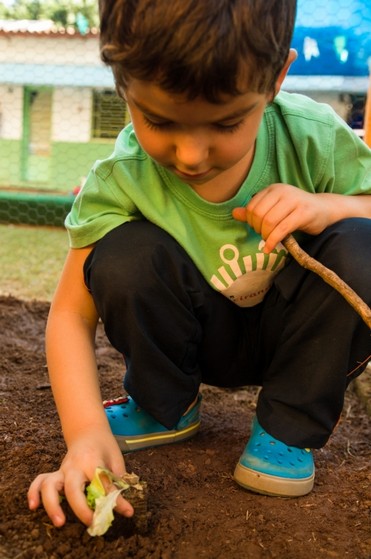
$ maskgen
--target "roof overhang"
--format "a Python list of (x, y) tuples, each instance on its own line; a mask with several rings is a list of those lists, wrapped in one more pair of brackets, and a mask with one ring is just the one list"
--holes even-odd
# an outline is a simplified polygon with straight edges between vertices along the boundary
[(320, 75), (316, 76), (288, 75), (282, 84), (282, 89), (293, 92), (328, 92), (351, 93), (366, 93), (369, 86), (369, 78), (366, 76), (336, 76)]
[[(114, 81), (111, 69), (105, 66), (81, 65), (24, 64), (6, 63), (0, 63), (0, 83), (10, 85), (62, 87), (74, 87), (115, 88)], [(290, 75), (285, 78), (282, 88), (288, 91), (303, 92), (313, 91), (320, 92), (333, 92), (366, 93), (369, 85), (369, 78), (365, 76), (329, 76), (325, 75), (311, 76)]]
[(114, 81), (111, 69), (105, 66), (71, 65), (31, 64), (0, 63), (0, 83), (10, 85), (63, 87), (93, 87), (114, 88)]

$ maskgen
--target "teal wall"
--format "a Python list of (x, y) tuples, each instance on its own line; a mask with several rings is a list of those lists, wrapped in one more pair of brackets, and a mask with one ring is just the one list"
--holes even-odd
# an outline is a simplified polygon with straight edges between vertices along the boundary
[(0, 188), (24, 188), (28, 187), (49, 190), (55, 190), (66, 193), (71, 192), (80, 182), (82, 177), (86, 176), (96, 160), (107, 157), (113, 152), (114, 141), (106, 141), (102, 142), (96, 141), (84, 144), (78, 143), (57, 142), (52, 144), (49, 166), (49, 178), (48, 182), (38, 181), (36, 176), (33, 181), (22, 181), (22, 166), (26, 164), (25, 157), (22, 153), (22, 142), (15, 140), (0, 140)]
[(63, 191), (72, 191), (74, 187), (80, 184), (81, 177), (86, 177), (95, 161), (107, 157), (112, 153), (114, 146), (114, 142), (97, 142), (93, 142), (84, 144), (78, 143), (52, 143), (52, 151), (50, 173), (50, 181), (52, 188)]
[(21, 181), (21, 171), (22, 149), (22, 145), (20, 141), (14, 140), (0, 140), (0, 186), (8, 187), (20, 185)]

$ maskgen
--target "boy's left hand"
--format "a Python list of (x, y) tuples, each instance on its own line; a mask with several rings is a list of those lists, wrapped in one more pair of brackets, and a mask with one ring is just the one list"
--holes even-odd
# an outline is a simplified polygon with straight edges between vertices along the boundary
[(246, 207), (238, 207), (233, 210), (232, 215), (236, 220), (247, 222), (265, 241), (264, 252), (270, 253), (285, 236), (295, 231), (300, 230), (313, 235), (321, 233), (327, 226), (333, 222), (331, 208), (334, 202), (331, 198), (332, 194), (317, 194), (309, 193), (291, 185), (276, 183), (255, 194)]

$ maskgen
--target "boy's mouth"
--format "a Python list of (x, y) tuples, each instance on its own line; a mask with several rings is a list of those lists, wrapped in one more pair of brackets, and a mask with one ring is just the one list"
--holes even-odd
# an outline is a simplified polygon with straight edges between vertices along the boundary
[(182, 179), (184, 180), (193, 181), (201, 180), (208, 176), (211, 170), (210, 169), (201, 173), (188, 173), (181, 171), (177, 168), (173, 168), (173, 172)]

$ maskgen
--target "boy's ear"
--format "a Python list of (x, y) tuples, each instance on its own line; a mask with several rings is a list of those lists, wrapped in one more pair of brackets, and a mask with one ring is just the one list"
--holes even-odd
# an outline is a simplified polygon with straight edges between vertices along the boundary
[(298, 55), (297, 51), (294, 49), (290, 49), (289, 54), (287, 58), (287, 60), (276, 81), (275, 92), (276, 96), (279, 92), (281, 88), (283, 82), (289, 70), (292, 63), (297, 59)]

